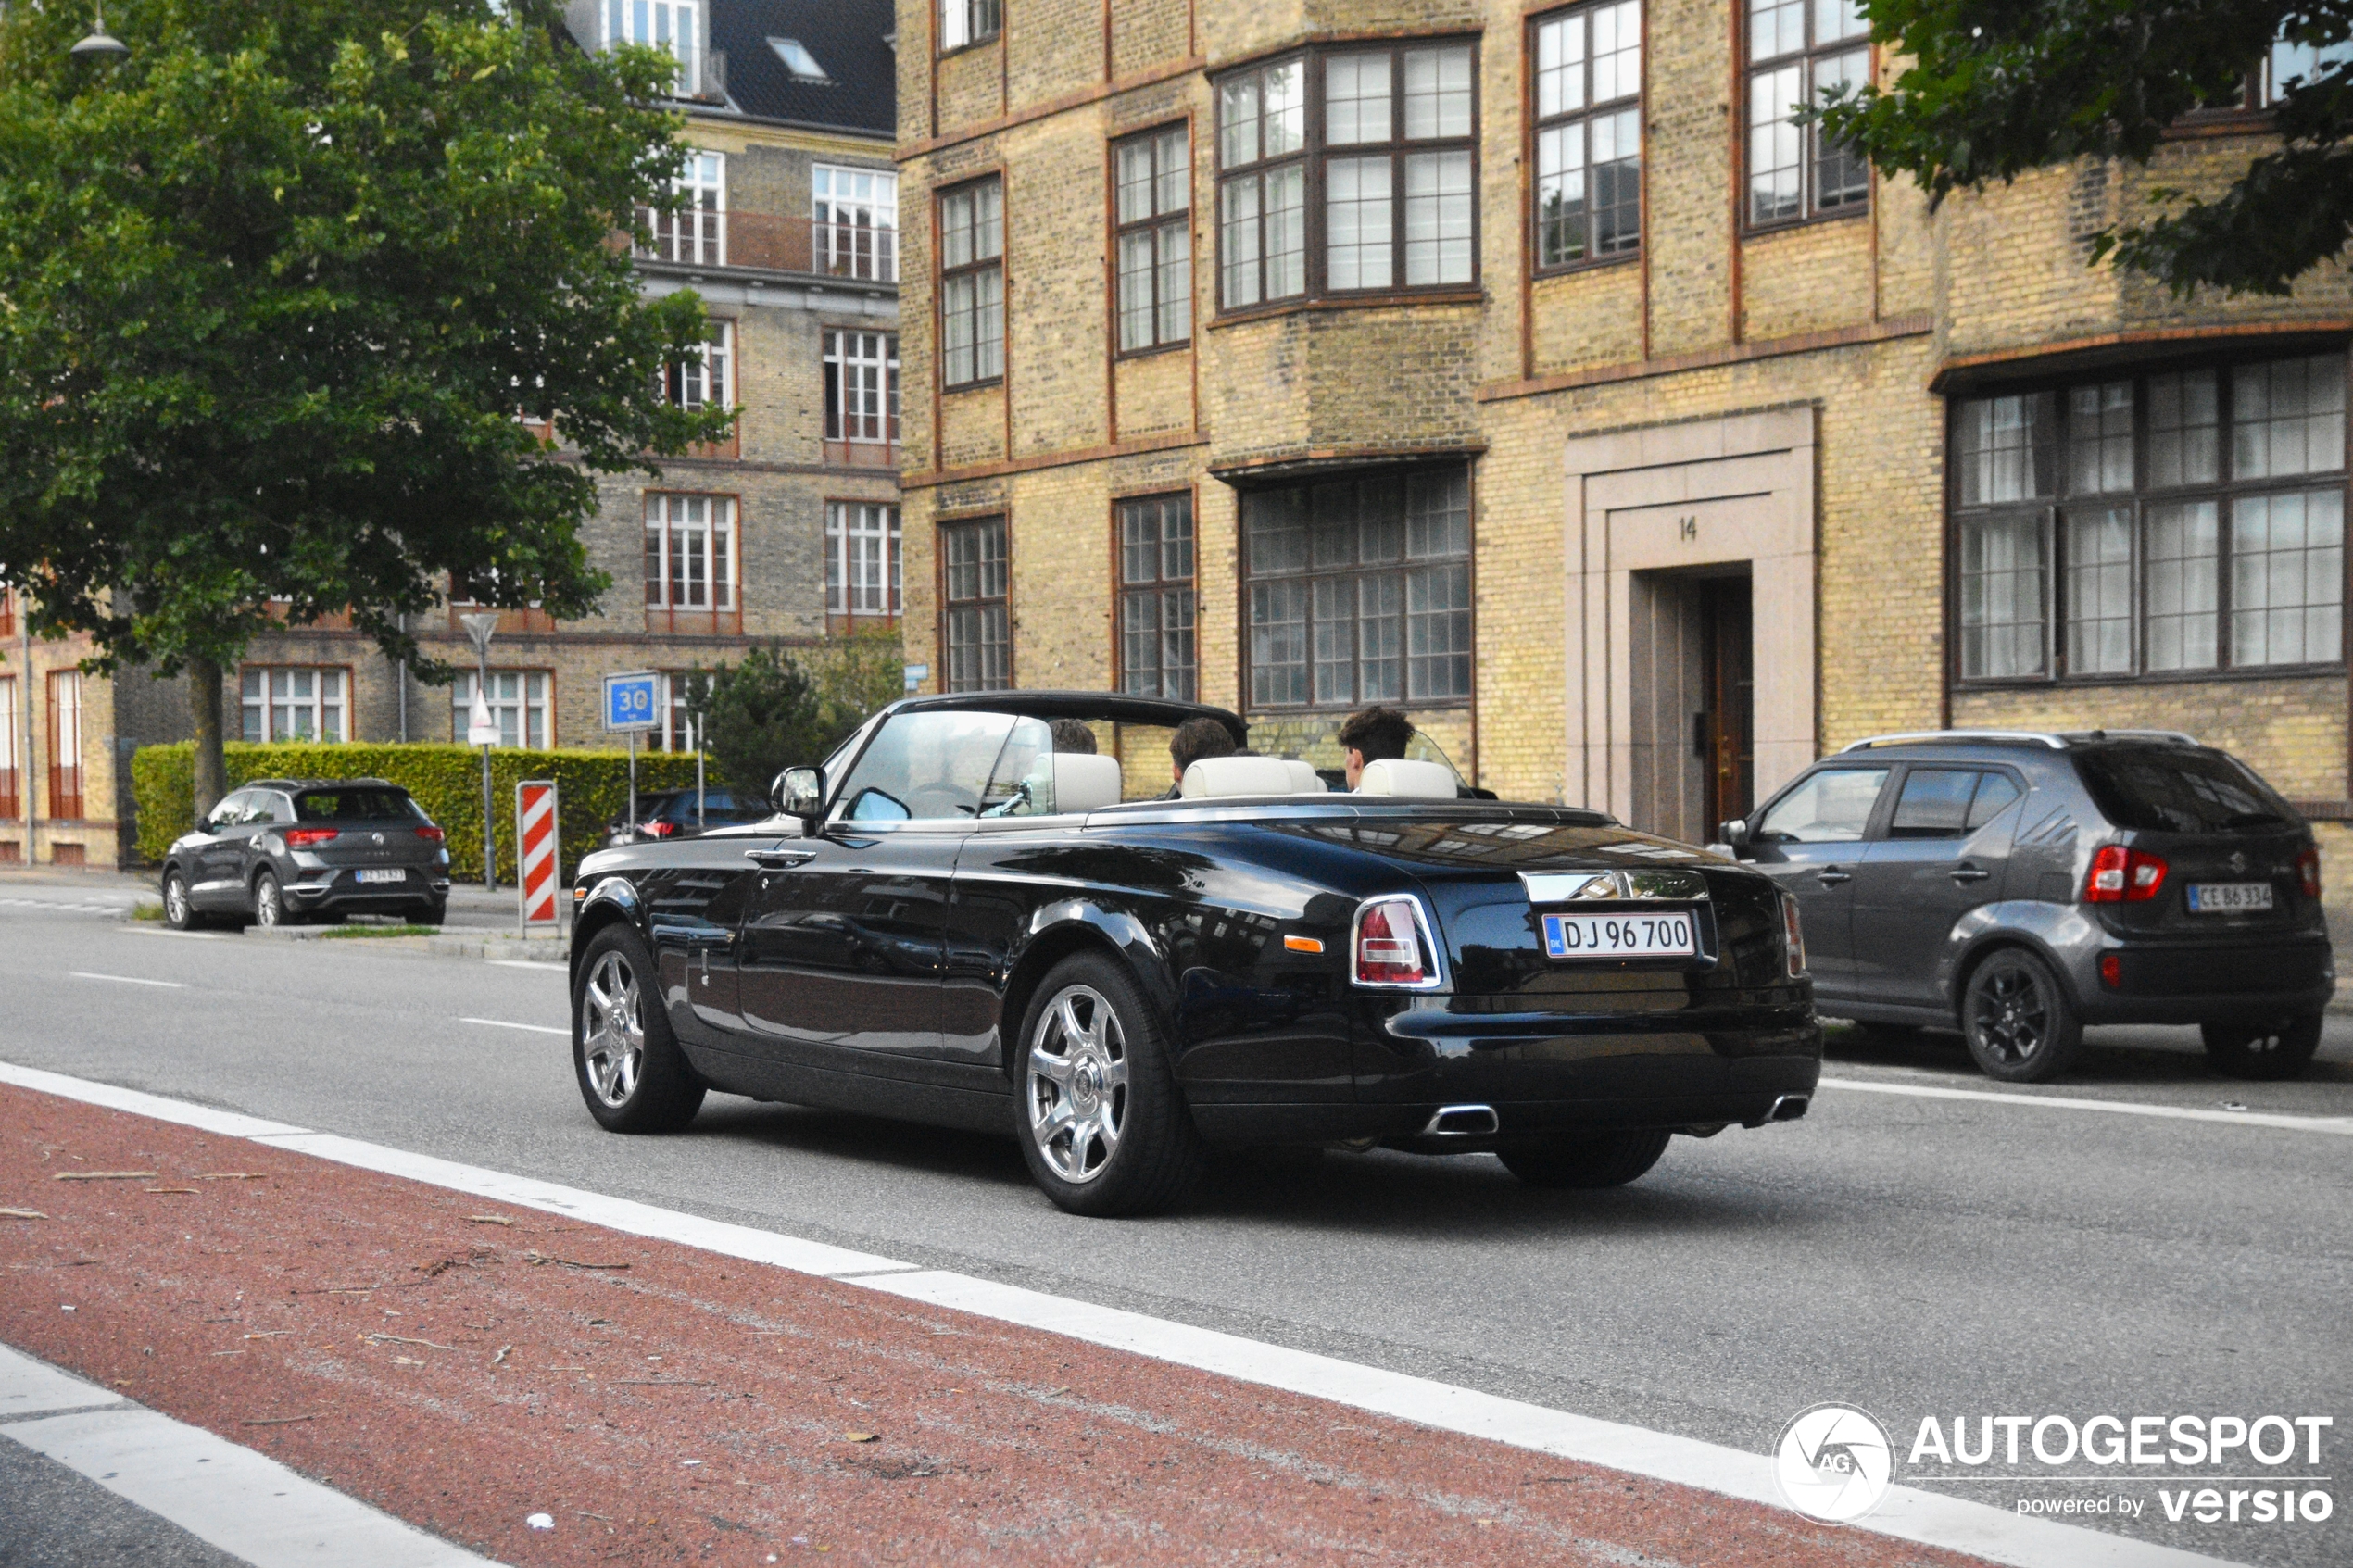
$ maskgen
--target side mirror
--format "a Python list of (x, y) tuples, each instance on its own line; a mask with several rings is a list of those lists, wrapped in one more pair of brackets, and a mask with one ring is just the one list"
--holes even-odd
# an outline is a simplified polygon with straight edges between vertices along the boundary
[(800, 822), (804, 834), (814, 834), (822, 806), (824, 779), (820, 770), (812, 768), (791, 768), (778, 773), (772, 785), (769, 801), (778, 814), (796, 818)]
[(1750, 824), (1743, 819), (1733, 819), (1719, 824), (1719, 840), (1738, 851), (1743, 851), (1751, 847)]

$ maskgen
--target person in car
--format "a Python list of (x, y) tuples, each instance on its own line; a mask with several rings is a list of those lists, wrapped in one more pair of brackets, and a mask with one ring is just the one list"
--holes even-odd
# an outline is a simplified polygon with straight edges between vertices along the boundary
[(1183, 775), (1194, 760), (1233, 755), (1235, 748), (1230, 734), (1219, 721), (1205, 717), (1195, 717), (1177, 726), (1171, 738), (1169, 745), (1173, 766), (1173, 785), (1162, 798), (1168, 799), (1180, 798)]
[(1051, 721), (1052, 751), (1059, 754), (1095, 755), (1098, 751), (1098, 744), (1092, 730), (1086, 722), (1076, 719), (1063, 718)]
[(1352, 715), (1340, 728), (1336, 737), (1345, 752), (1344, 771), (1349, 790), (1360, 789), (1364, 771), (1369, 762), (1385, 759), (1403, 759), (1415, 730), (1409, 717), (1397, 709), (1375, 704)]

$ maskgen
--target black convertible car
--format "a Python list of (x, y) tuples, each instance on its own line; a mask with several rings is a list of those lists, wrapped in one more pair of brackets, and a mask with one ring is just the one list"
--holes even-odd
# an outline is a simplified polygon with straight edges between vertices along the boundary
[[(1147, 1212), (1178, 1200), (1221, 1144), (1381, 1146), (1436, 1154), (1492, 1150), (1523, 1180), (1549, 1186), (1615, 1186), (1644, 1173), (1678, 1131), (1698, 1136), (1802, 1116), (1818, 1078), (1820, 1047), (1794, 905), (1762, 874), (1580, 809), (1478, 800), (1439, 761), (1376, 761), (1354, 794), (1334, 793), (1308, 759), (1246, 755), (1194, 762), (1173, 795), (1167, 739), (1176, 723), (1207, 714), (1246, 740), (1240, 718), (1202, 705), (1085, 693), (1013, 692), (912, 698), (886, 708), (818, 768), (779, 776), (772, 821), (591, 854), (577, 876), (571, 968), (576, 1075), (590, 1111), (615, 1132), (675, 1130), (693, 1119), (707, 1089), (1016, 1135), (1042, 1188), (1064, 1209), (1091, 1215)], [(1097, 750), (1056, 751), (1051, 721), (1085, 721)]]

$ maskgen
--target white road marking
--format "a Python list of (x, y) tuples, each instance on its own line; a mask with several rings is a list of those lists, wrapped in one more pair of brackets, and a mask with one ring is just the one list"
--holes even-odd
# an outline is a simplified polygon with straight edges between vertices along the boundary
[(182, 931), (164, 926), (153, 927), (142, 925), (129, 928), (137, 934), (156, 936), (208, 941), (228, 939), (226, 934), (215, 932)]
[(0, 1435), (57, 1461), (117, 1495), (258, 1568), (309, 1568), (328, 1561), (346, 1568), (490, 1568), (489, 1561), (445, 1542), (359, 1500), (308, 1479), (258, 1452), (120, 1398), (0, 1345)]
[[(1421, 1424), (1780, 1508), (1769, 1458), (1706, 1442), (1593, 1418), (1174, 1322), (916, 1265), (790, 1236), (223, 1111), (1, 1061), (0, 1083), (225, 1134), (349, 1165), (746, 1261), (765, 1263), (905, 1298), (921, 1300), (1265, 1386), (1280, 1388)], [(2019, 1568), (2217, 1568), (2220, 1560), (1911, 1487), (1895, 1486), (1879, 1509), (1850, 1528), (1967, 1553)]]
[(493, 1019), (475, 1017), (462, 1017), (459, 1021), (472, 1024), (567, 1036), (571, 1034), (570, 1028), (547, 1026)]
[(1928, 1098), (1994, 1102), (2014, 1105), (2221, 1123), (2305, 1132), (2353, 1135), (2353, 1118), (2328, 1118), (2172, 1106), (2146, 1102), (2108, 1100), (2021, 1093), (1954, 1088), (1936, 1085), (1824, 1077), (1819, 1082), (1819, 1087)]
[(565, 963), (536, 960), (485, 960), (487, 963), (501, 967), (569, 972), (569, 965)]
[(105, 914), (119, 914), (132, 907), (132, 901), (110, 903), (68, 902), (0, 897), (0, 907), (35, 909)]
[(165, 988), (187, 988), (184, 983), (173, 982), (91, 972), (69, 972), (71, 977)]

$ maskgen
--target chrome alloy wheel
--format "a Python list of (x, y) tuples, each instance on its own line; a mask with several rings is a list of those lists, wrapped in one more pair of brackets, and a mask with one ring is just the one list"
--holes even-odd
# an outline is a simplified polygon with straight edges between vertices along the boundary
[(628, 1103), (637, 1087), (644, 1066), (646, 1043), (640, 988), (633, 969), (621, 953), (608, 951), (598, 960), (583, 990), (582, 1056), (594, 1092), (605, 1104), (617, 1108)]
[(168, 922), (176, 928), (187, 926), (190, 914), (190, 904), (184, 879), (176, 873), (166, 879), (163, 889), (165, 912)]
[(1107, 999), (1092, 987), (1077, 984), (1058, 993), (1043, 1011), (1028, 1053), (1025, 1085), (1030, 1137), (1047, 1164), (1061, 1180), (1076, 1185), (1090, 1182), (1103, 1171), (1115, 1152), (1125, 1122), (1128, 1093), (1128, 1053), (1116, 1012)]
[(274, 876), (265, 875), (258, 879), (255, 891), (256, 922), (264, 928), (275, 928), (284, 923), (284, 909), (282, 891)]
[(1975, 1018), (1979, 1045), (1987, 1054), (2006, 1063), (2021, 1064), (2032, 1058), (2046, 1043), (2050, 1031), (2049, 1005), (2033, 975), (2021, 968), (2006, 968), (1992, 975), (1983, 990)]

